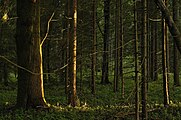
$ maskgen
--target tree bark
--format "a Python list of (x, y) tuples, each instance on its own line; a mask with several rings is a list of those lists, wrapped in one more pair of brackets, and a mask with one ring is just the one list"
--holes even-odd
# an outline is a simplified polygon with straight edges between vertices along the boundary
[(17, 48), (17, 59), (18, 63), (17, 64), (32, 72), (28, 72), (18, 68), (18, 84), (17, 103), (17, 107), (24, 108), (43, 106), (41, 107), (47, 106), (44, 96), (43, 81), (42, 57), (42, 53), (40, 45), (40, 15), (39, 4), (39, 0), (35, 1), (27, 0), (17, 0), (17, 17), (18, 15), (17, 24), (16, 42)]

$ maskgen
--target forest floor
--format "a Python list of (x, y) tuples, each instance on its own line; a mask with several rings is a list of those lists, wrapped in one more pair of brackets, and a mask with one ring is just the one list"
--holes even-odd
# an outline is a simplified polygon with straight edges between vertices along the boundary
[[(121, 92), (117, 93), (113, 93), (113, 84), (105, 85), (101, 85), (98, 80), (96, 83), (96, 94), (94, 95), (91, 94), (89, 84), (91, 82), (84, 80), (81, 90), (78, 83), (77, 91), (80, 102), (80, 106), (73, 108), (65, 103), (67, 103), (66, 95), (64, 88), (64, 83), (54, 83), (53, 85), (45, 84), (45, 93), (46, 101), (51, 104), (52, 107), (49, 109), (41, 109), (19, 110), (21, 109), (15, 110), (10, 110), (7, 108), (14, 106), (16, 102), (17, 87), (16, 83), (10, 83), (10, 86), (6, 87), (1, 84), (0, 87), (0, 120), (117, 120), (121, 119), (132, 120), (134, 119), (134, 80), (125, 80), (125, 91), (124, 98), (122, 97)], [(181, 87), (177, 87), (173, 86), (172, 80), (169, 84), (170, 85), (169, 90), (170, 96), (170, 104), (166, 109), (163, 105), (163, 98), (162, 83), (161, 79), (157, 81), (150, 81), (148, 85), (148, 99), (147, 103), (148, 113), (148, 118), (154, 120), (177, 120), (181, 119)], [(141, 108), (140, 106), (140, 112)], [(140, 115), (141, 116), (141, 111)]]

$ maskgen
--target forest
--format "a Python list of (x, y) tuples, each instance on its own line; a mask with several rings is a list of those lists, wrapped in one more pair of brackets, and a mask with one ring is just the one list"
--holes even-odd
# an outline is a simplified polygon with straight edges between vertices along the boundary
[(125, 120), (177, 120), (181, 119), (181, 92), (180, 73), (181, 68), (180, 64), (181, 42), (181, 0), (0, 0), (0, 120)]

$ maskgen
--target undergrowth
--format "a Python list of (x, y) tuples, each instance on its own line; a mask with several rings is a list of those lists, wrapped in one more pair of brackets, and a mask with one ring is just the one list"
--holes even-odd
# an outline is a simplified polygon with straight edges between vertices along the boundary
[[(113, 84), (105, 85), (101, 85), (97, 80), (96, 85), (96, 94), (92, 96), (89, 85), (89, 81), (85, 80), (81, 89), (80, 89), (78, 85), (77, 90), (78, 96), (80, 100), (80, 106), (73, 108), (67, 104), (67, 98), (64, 92), (64, 83), (57, 83), (55, 87), (55, 85), (45, 84), (45, 95), (47, 102), (51, 104), (51, 107), (48, 109), (31, 109), (27, 110), (15, 109), (16, 110), (7, 109), (15, 105), (16, 99), (17, 89), (13, 87), (6, 87), (0, 84), (0, 120), (113, 120), (126, 119), (130, 120), (134, 119), (134, 80), (130, 79), (125, 81), (125, 94), (124, 99), (119, 91), (117, 94), (113, 92)], [(163, 120), (167, 119), (171, 120), (175, 119), (176, 120), (181, 118), (181, 87), (174, 87), (172, 82), (170, 82), (170, 106), (166, 108), (162, 105), (163, 101), (162, 83), (161, 79), (157, 81), (150, 81), (148, 87), (148, 100), (147, 104), (148, 112), (149, 119), (158, 120)], [(140, 108), (141, 111), (141, 105)], [(12, 85), (15, 86), (17, 85)], [(141, 117), (141, 112), (140, 115)]]

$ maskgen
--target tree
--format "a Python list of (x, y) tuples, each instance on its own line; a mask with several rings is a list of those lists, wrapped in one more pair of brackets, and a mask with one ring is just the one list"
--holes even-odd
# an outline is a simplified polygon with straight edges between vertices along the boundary
[(118, 35), (119, 35), (120, 42), (119, 40), (120, 44), (120, 69), (119, 67), (120, 71), (119, 69), (120, 73), (121, 85), (122, 85), (121, 87), (122, 95), (123, 99), (124, 97), (124, 85), (123, 70), (123, 0), (120, 0), (120, 6), (119, 4), (120, 12), (120, 27), (119, 31), (120, 30)]
[(157, 38), (158, 30), (156, 29), (158, 29), (157, 25), (159, 21), (157, 19), (158, 15), (156, 14), (158, 14), (155, 3), (153, 2), (155, 1), (148, 1), (149, 3), (149, 16), (150, 20), (149, 18), (150, 22), (149, 21), (150, 29), (150, 53), (151, 51), (150, 56), (150, 76), (151, 80), (155, 80), (153, 81), (157, 80), (158, 73), (157, 70), (158, 72), (157, 67), (157, 44), (158, 44), (157, 40), (158, 36)]
[(134, 34), (135, 44), (135, 119), (138, 120), (139, 120), (139, 83), (138, 72), (139, 74), (138, 68), (138, 64), (139, 66), (138, 61), (138, 28), (137, 24), (138, 26), (137, 21), (138, 23), (137, 18), (138, 20), (137, 15), (137, 0), (134, 0), (134, 32), (135, 36)]
[(108, 60), (109, 40), (109, 33), (110, 29), (109, 31), (110, 14), (110, 0), (104, 0), (104, 38), (103, 45), (104, 43), (103, 48), (104, 46), (103, 51), (103, 56), (102, 71), (102, 78), (101, 83), (104, 84), (108, 84), (110, 83), (108, 77), (108, 72), (109, 74), (108, 70), (108, 66), (109, 64)]
[[(69, 47), (70, 43), (70, 18), (69, 20), (70, 16), (70, 0), (67, 0), (66, 3), (66, 10), (65, 14), (66, 12), (66, 17), (65, 18), (67, 21), (67, 34), (66, 38), (67, 37), (66, 47), (67, 45), (66, 49), (67, 47), (66, 52), (66, 64), (67, 62), (66, 71), (65, 86), (65, 92), (66, 94), (69, 93), (69, 86), (70, 82), (69, 79), (70, 81), (69, 76), (69, 67), (70, 59), (69, 61), (70, 57), (69, 59), (70, 56), (69, 51), (70, 45)], [(67, 102), (70, 103), (70, 101)], [(68, 96), (69, 98), (69, 95)]]
[(147, 59), (148, 61), (147, 49), (148, 45), (147, 47), (147, 0), (143, 0), (141, 1), (142, 11), (141, 13), (142, 17), (142, 21), (141, 36), (141, 62), (142, 66), (141, 64), (142, 72), (141, 71), (142, 75), (141, 77), (142, 81), (141, 88), (142, 102), (141, 100), (142, 106), (142, 119), (147, 119), (148, 115), (147, 117), (147, 106), (146, 108), (147, 100), (147, 80), (148, 76), (147, 67)]
[(119, 71), (119, 49), (120, 45), (119, 47), (120, 43), (119, 45), (120, 38), (119, 40), (120, 34), (120, 0), (116, 0), (116, 4), (115, 2), (116, 6), (115, 19), (115, 64), (114, 79), (114, 92), (119, 92), (119, 80), (120, 76)]
[(17, 57), (18, 65), (22, 67), (20, 68), (19, 66), (18, 71), (18, 84), (17, 103), (17, 107), (23, 108), (36, 107), (40, 106), (44, 107), (48, 105), (47, 104), (44, 97), (43, 80), (42, 58), (42, 53), (40, 43), (40, 7), (39, 9), (40, 1), (38, 0), (34, 1), (26, 0), (25, 1), (21, 0), (17, 0), (17, 17), (18, 15), (17, 24), (16, 42), (17, 50)]
[(77, 99), (76, 83), (76, 61), (77, 55), (76, 57), (77, 53), (76, 55), (77, 49), (77, 0), (73, 0), (73, 7), (72, 12), (73, 10), (72, 14), (73, 12), (72, 16), (73, 24), (72, 29), (73, 27), (72, 31), (73, 29), (73, 36), (71, 41), (70, 42), (70, 64), (69, 69), (70, 85), (70, 93), (69, 100), (70, 98), (69, 102), (70, 102), (69, 104), (74, 107), (78, 105), (77, 101), (78, 97)]
[[(174, 45), (173, 50), (174, 58), (173, 56), (174, 62), (173, 68), (174, 70), (174, 85), (179, 86), (180, 86), (179, 77), (179, 66), (178, 68), (179, 64), (179, 59), (178, 50), (175, 43), (173, 43)], [(176, 25), (177, 24), (178, 26), (179, 22), (179, 1), (177, 0), (173, 0), (173, 19)]]
[[(167, 31), (168, 33), (166, 23), (163, 18), (162, 20), (162, 62), (163, 78), (163, 83), (164, 99), (164, 104), (166, 107), (169, 103), (169, 99), (168, 86), (168, 62), (167, 64), (168, 60), (167, 58), (168, 52), (168, 46), (167, 48), (168, 40), (168, 36)], [(165, 0), (166, 1), (164, 1), (166, 5), (167, 3), (167, 1)]]
[(93, 23), (93, 29), (92, 27), (93, 31), (92, 36), (93, 36), (93, 40), (91, 41), (93, 41), (92, 46), (93, 46), (92, 51), (92, 75), (91, 90), (92, 90), (91, 93), (94, 94), (95, 94), (95, 77), (96, 73), (95, 75), (96, 71), (96, 35), (97, 37), (96, 32), (96, 0), (91, 1), (93, 2), (93, 9), (92, 7), (93, 11), (93, 15), (92, 19)]

